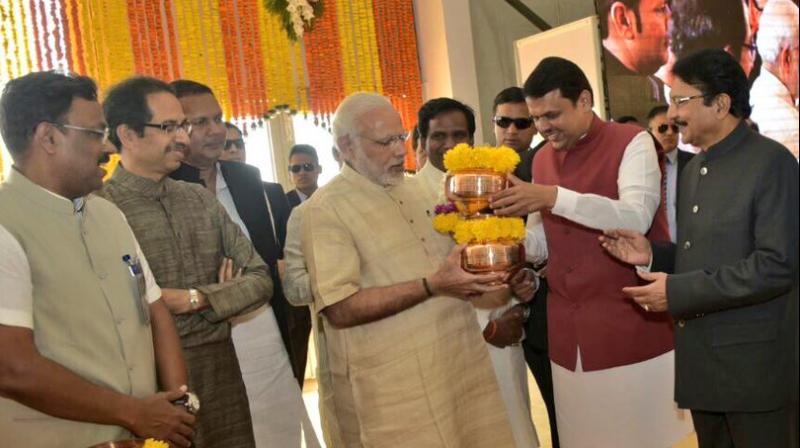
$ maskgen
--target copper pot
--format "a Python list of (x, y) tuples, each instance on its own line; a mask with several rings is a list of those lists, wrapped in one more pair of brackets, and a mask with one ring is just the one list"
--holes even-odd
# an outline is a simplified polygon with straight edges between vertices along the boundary
[(472, 273), (505, 272), (510, 272), (520, 267), (525, 262), (525, 254), (524, 245), (520, 243), (516, 243), (492, 242), (493, 243), (471, 244), (467, 245), (462, 252), (461, 256), (463, 269)]
[(507, 188), (509, 184), (505, 176), (490, 170), (472, 170), (447, 175), (445, 182), (445, 192), (447, 199), (455, 203), (460, 213), (467, 216), (474, 216), (478, 214), (489, 206), (489, 198), (494, 194)]

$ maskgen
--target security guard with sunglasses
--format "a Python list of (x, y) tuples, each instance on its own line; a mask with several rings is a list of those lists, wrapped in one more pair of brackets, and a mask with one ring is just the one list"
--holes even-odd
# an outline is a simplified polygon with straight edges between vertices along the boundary
[(668, 105), (654, 107), (648, 114), (648, 129), (661, 146), (663, 150), (665, 162), (666, 208), (671, 242), (675, 242), (677, 215), (677, 210), (676, 206), (678, 194), (678, 188), (681, 170), (692, 158), (694, 154), (678, 149), (679, 132), (676, 124), (670, 122), (667, 117)]

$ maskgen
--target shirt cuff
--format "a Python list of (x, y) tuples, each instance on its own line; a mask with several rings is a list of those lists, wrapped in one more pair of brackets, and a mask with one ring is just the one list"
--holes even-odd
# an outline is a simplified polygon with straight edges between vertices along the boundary
[(653, 254), (651, 252), (650, 259), (647, 265), (639, 265), (635, 266), (637, 272), (642, 273), (648, 273), (652, 271), (653, 258)]
[(32, 330), (34, 327), (33, 317), (31, 313), (16, 310), (0, 309), (0, 324), (8, 326), (11, 326), (27, 328)]
[(553, 214), (564, 217), (573, 215), (577, 207), (577, 202), (580, 195), (576, 192), (559, 186), (557, 186), (557, 195), (554, 207), (550, 210)]

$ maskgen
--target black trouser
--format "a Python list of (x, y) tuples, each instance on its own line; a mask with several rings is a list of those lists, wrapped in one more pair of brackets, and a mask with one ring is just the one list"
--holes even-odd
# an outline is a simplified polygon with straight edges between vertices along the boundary
[(550, 423), (551, 437), (553, 448), (559, 448), (559, 442), (554, 401), (551, 366), (547, 348), (547, 330), (546, 307), (547, 283), (543, 280), (531, 304), (531, 313), (525, 327), (526, 337), (522, 344), (526, 361), (535, 379), (546, 407)]
[(698, 437), (699, 448), (798, 448), (798, 423), (797, 402), (792, 405), (778, 410), (765, 412), (712, 412), (692, 410), (693, 423)]

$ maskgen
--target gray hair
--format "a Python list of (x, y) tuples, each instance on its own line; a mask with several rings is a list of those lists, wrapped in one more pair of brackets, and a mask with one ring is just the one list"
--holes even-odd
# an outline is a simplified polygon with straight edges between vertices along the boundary
[(388, 108), (393, 109), (391, 102), (385, 97), (376, 93), (366, 92), (357, 92), (346, 97), (339, 105), (336, 110), (332, 126), (334, 143), (338, 146), (338, 141), (340, 137), (351, 135), (355, 133), (358, 120), (364, 115), (373, 110), (381, 108)]
[(785, 49), (792, 49), (798, 46), (798, 6), (789, 0), (769, 0), (766, 5), (760, 18), (757, 40), (759, 52), (764, 62), (774, 65), (778, 63), (780, 52)]

